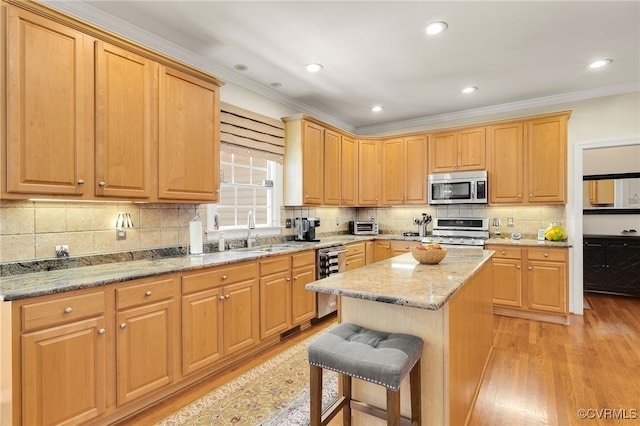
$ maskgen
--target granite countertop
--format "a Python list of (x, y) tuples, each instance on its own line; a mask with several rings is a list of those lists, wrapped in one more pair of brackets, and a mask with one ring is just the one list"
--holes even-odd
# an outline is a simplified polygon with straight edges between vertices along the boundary
[(536, 239), (524, 239), (516, 240), (509, 238), (491, 238), (487, 240), (486, 239), (485, 244), (497, 244), (514, 246), (531, 247), (548, 247), (565, 248), (572, 247), (572, 244), (568, 240), (564, 241), (550, 241), (548, 240), (540, 241)]
[(492, 255), (493, 251), (473, 249), (462, 249), (450, 248), (447, 252), (447, 256), (437, 265), (420, 264), (408, 253), (307, 284), (305, 289), (326, 293), (380, 302), (433, 310), (440, 309)]
[(9, 301), (122, 282), (170, 273), (186, 271), (222, 265), (307, 250), (334, 246), (340, 244), (377, 239), (411, 239), (396, 235), (369, 235), (365, 236), (345, 235), (322, 237), (320, 242), (286, 242), (287, 247), (279, 247), (277, 251), (261, 251), (271, 246), (239, 249), (196, 255), (188, 255), (124, 261), (95, 265), (83, 266), (0, 277), (0, 301)]

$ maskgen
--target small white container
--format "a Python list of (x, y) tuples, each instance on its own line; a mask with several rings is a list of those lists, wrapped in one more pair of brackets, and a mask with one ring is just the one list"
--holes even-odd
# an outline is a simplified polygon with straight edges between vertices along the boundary
[(220, 233), (218, 244), (218, 248), (219, 252), (221, 252), (225, 251), (225, 241), (223, 237), (223, 233)]

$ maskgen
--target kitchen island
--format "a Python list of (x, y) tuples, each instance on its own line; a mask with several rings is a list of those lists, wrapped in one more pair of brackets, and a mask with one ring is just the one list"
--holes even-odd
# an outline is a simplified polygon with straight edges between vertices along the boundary
[[(309, 290), (341, 296), (340, 321), (355, 323), (365, 327), (391, 332), (402, 332), (419, 336), (425, 341), (422, 357), (422, 422), (426, 425), (464, 425), (475, 402), (477, 392), (492, 349), (492, 304), (493, 288), (491, 262), (492, 251), (472, 249), (449, 249), (446, 258), (438, 265), (419, 264), (409, 253), (311, 283), (305, 287)], [(383, 408), (386, 403), (384, 388), (357, 380), (353, 384), (353, 397)], [(385, 424), (379, 420), (354, 410), (353, 425)], [(410, 414), (410, 403), (408, 379), (401, 386), (402, 415)]]

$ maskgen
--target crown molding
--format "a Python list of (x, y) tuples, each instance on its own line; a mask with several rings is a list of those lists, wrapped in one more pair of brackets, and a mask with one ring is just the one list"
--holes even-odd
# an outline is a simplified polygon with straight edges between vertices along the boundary
[(377, 125), (357, 127), (318, 109), (292, 99), (275, 90), (257, 83), (233, 71), (223, 67), (169, 41), (91, 6), (89, 2), (80, 1), (40, 0), (43, 4), (135, 42), (207, 73), (214, 75), (217, 79), (234, 84), (313, 117), (326, 123), (356, 135), (371, 135), (399, 131), (409, 128), (427, 127), (452, 121), (503, 113), (538, 107), (547, 106), (640, 91), (640, 85), (636, 83), (622, 84), (600, 88), (573, 92), (473, 109)]
[(594, 89), (585, 90), (520, 101), (467, 110), (452, 113), (448, 113), (372, 126), (366, 126), (357, 128), (355, 133), (361, 135), (371, 135), (403, 130), (409, 128), (427, 127), (448, 122), (510, 112), (533, 108), (567, 103), (615, 95), (640, 92), (640, 84), (634, 83), (627, 83)]

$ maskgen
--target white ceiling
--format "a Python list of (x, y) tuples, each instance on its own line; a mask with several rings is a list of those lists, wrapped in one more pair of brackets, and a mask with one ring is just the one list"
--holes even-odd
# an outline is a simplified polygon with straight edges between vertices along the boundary
[[(261, 93), (312, 115), (328, 116), (356, 133), (384, 125), (567, 94), (578, 94), (589, 97), (640, 90), (640, 1), (262, 1), (102, 1), (48, 2), (57, 7), (115, 30), (130, 31), (135, 26), (137, 38), (145, 32), (168, 41), (167, 45), (188, 50), (188, 57), (221, 79)], [(426, 23), (445, 20), (449, 26), (447, 31), (435, 37), (427, 37), (424, 32)], [(602, 69), (590, 70), (585, 65), (598, 58), (611, 58), (614, 63)], [(303, 66), (311, 62), (321, 63), (325, 68), (317, 74), (308, 73)], [(469, 84), (480, 89), (471, 95), (463, 95), (460, 90)], [(383, 113), (372, 113), (369, 109), (378, 104), (384, 107)], [(240, 72), (233, 69), (236, 64), (247, 65), (248, 71)], [(279, 88), (270, 87), (275, 82), (282, 84)]]

